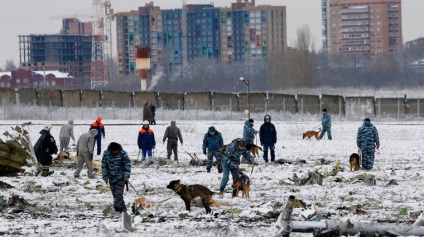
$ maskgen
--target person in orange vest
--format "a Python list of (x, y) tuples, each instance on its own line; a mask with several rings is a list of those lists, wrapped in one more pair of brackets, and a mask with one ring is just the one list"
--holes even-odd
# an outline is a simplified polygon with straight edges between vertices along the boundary
[(105, 138), (105, 133), (104, 124), (100, 121), (102, 121), (102, 118), (100, 117), (98, 117), (95, 122), (92, 123), (90, 128), (89, 131), (93, 129), (97, 130), (98, 132), (98, 133), (95, 137), (95, 144), (97, 140), (97, 155), (100, 155), (101, 153), (101, 141), (102, 137)]
[(149, 121), (145, 120), (143, 123), (143, 128), (139, 131), (138, 140), (138, 145), (142, 152), (142, 163), (146, 158), (146, 154), (150, 158), (152, 158), (152, 149), (154, 149), (156, 144), (153, 130), (149, 128)]

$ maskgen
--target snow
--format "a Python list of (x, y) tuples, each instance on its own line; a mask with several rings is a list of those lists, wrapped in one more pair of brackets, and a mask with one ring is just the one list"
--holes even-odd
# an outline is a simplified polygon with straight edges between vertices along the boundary
[[(100, 177), (93, 180), (88, 179), (84, 167), (81, 179), (73, 179), (73, 169), (53, 168), (56, 172), (48, 178), (27, 176), (9, 177), (1, 177), (1, 181), (13, 185), (13, 189), (2, 189), (0, 196), (7, 198), (13, 195), (19, 195), (32, 204), (36, 204), (35, 211), (39, 214), (0, 212), (0, 232), (6, 236), (22, 235), (27, 236), (226, 236), (272, 236), (272, 225), (277, 221), (263, 216), (271, 210), (276, 202), (285, 203), (291, 194), (314, 208), (320, 214), (325, 216), (330, 212), (333, 219), (370, 222), (380, 220), (406, 222), (412, 221), (416, 217), (400, 214), (401, 209), (405, 208), (410, 212), (424, 209), (422, 185), (424, 175), (423, 166), (424, 122), (374, 122), (380, 134), (381, 152), (376, 155), (374, 169), (369, 172), (360, 171), (354, 172), (349, 171), (348, 160), (351, 153), (357, 152), (356, 143), (356, 132), (361, 123), (356, 121), (333, 121), (332, 132), (333, 140), (302, 140), (302, 133), (317, 126), (317, 121), (305, 122), (285, 122), (275, 119), (278, 138), (276, 149), (277, 159), (305, 159), (308, 164), (265, 164), (261, 158), (256, 158), (259, 164), (250, 176), (251, 167), (245, 164), (241, 166), (251, 178), (250, 199), (232, 198), (230, 192), (222, 196), (213, 196), (218, 201), (232, 206), (212, 207), (213, 213), (207, 215), (204, 208), (192, 206), (192, 212), (185, 212), (184, 201), (171, 190), (165, 188), (171, 180), (180, 179), (183, 184), (201, 184), (217, 192), (222, 176), (214, 167), (209, 175), (204, 167), (194, 167), (187, 165), (191, 158), (184, 152), (195, 153), (204, 160), (201, 148), (203, 137), (209, 126), (213, 125), (221, 132), (226, 143), (237, 137), (242, 136), (243, 121), (231, 121), (227, 120), (215, 121), (176, 121), (183, 134), (184, 145), (179, 147), (179, 164), (149, 167), (133, 166), (130, 181), (140, 195), (147, 188), (148, 192), (140, 196), (130, 187), (129, 192), (125, 191), (124, 198), (130, 211), (131, 202), (143, 196), (155, 204), (154, 208), (141, 210), (141, 214), (154, 215), (150, 217), (135, 216), (133, 226), (138, 229), (133, 233), (115, 233), (120, 226), (117, 216), (104, 216), (102, 211), (113, 203), (112, 195)], [(136, 159), (138, 154), (137, 137), (140, 126), (133, 121), (109, 121), (105, 118), (106, 139), (102, 143), (102, 149), (106, 148), (107, 144), (113, 141), (120, 143), (129, 154), (131, 159)], [(289, 179), (295, 173), (300, 177), (306, 175), (308, 171), (317, 171), (322, 174), (329, 173), (339, 160), (344, 171), (335, 176), (324, 177), (323, 185), (294, 186)], [(155, 157), (166, 157), (166, 145), (161, 142), (169, 121), (159, 121), (158, 125), (151, 126), (155, 133), (157, 145), (154, 153)], [(365, 173), (375, 175), (377, 186), (367, 186), (357, 180), (357, 175)], [(45, 121), (32, 121), (35, 125), (29, 126), (29, 133), (34, 144)], [(83, 133), (87, 132), (91, 121), (76, 121), (75, 134), (76, 138)], [(52, 130), (53, 136), (58, 139), (60, 124), (66, 124), (66, 121), (48, 121), (55, 125)], [(310, 214), (311, 210), (295, 209), (293, 219), (302, 220), (301, 214)], [(359, 205), (366, 215), (358, 215), (350, 208)], [(392, 178), (399, 182), (399, 186), (385, 186)], [(317, 161), (322, 158), (332, 162), (328, 165), (322, 165)], [(0, 125), (0, 131), (10, 130), (10, 125)], [(255, 122), (255, 128), (259, 129), (261, 118)], [(294, 234), (291, 236), (312, 236), (309, 234)], [(184, 213), (189, 213), (187, 218), (178, 216)], [(101, 156), (95, 156), (95, 161), (101, 161)], [(335, 178), (341, 178), (343, 182), (335, 182)], [(231, 181), (227, 185), (227, 189), (231, 189)], [(13, 121), (5, 121), (0, 123), (8, 124)]]
[(35, 71), (32, 73), (42, 75), (47, 75), (51, 74), (55, 76), (55, 78), (74, 78), (67, 73), (61, 72), (57, 70), (47, 70), (45, 71)]

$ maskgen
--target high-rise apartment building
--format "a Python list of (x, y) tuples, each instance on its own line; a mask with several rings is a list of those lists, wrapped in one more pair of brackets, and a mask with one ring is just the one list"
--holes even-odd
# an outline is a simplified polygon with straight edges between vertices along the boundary
[(368, 57), (372, 57), (389, 54), (398, 55), (402, 48), (402, 17), (401, 0), (322, 0), (323, 49), (331, 55), (342, 55), (359, 54)]
[[(135, 72), (135, 61), (134, 50), (137, 45), (146, 45), (151, 47), (151, 65), (154, 70), (157, 65), (165, 66), (169, 69), (183, 62), (183, 50), (187, 50), (188, 62), (192, 61), (197, 58), (204, 58), (210, 60), (221, 60), (227, 62), (231, 62), (235, 60), (244, 60), (250, 58), (261, 58), (270, 56), (274, 52), (281, 52), (286, 50), (287, 46), (286, 21), (286, 8), (282, 6), (255, 6), (255, 0), (238, 0), (229, 8), (218, 8), (211, 4), (187, 4), (187, 35), (183, 36), (182, 23), (182, 9), (176, 9), (162, 10), (151, 2), (142, 7), (137, 11), (117, 13), (117, 37), (118, 59), (120, 75), (127, 75)], [(187, 40), (187, 49), (183, 49), (183, 40)]]

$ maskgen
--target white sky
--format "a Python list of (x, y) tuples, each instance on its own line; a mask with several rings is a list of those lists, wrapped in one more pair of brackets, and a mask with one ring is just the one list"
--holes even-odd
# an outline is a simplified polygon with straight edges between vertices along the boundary
[[(1, 3), (2, 14), (0, 14), (0, 32), (2, 32), (0, 48), (0, 67), (4, 67), (4, 62), (8, 59), (13, 59), (15, 63), (19, 63), (19, 51), (18, 34), (33, 34), (58, 33), (61, 27), (61, 20), (50, 20), (50, 16), (61, 15), (68, 15), (78, 13), (89, 13), (92, 4), (92, 0), (42, 0), (35, 1), (29, 0), (11, 0), (13, 1), (2, 0)], [(272, 5), (285, 5), (287, 8), (288, 45), (291, 46), (296, 36), (296, 29), (304, 24), (309, 25), (315, 38), (316, 49), (320, 49), (322, 45), (321, 24), (321, 0), (256, 0), (257, 5), (271, 4)], [(402, 2), (403, 14), (403, 37), (404, 42), (417, 38), (424, 35), (424, 28), (420, 26), (424, 21), (424, 14), (421, 13), (424, 8), (424, 0), (405, 0)], [(142, 0), (111, 0), (112, 8), (117, 12), (134, 10), (150, 1)], [(154, 0), (155, 4), (159, 6), (163, 9), (176, 8), (180, 8), (181, 0)], [(214, 0), (215, 6), (230, 6), (231, 2), (235, 2), (237, 0)], [(212, 1), (204, 0), (187, 0), (188, 4), (209, 3)]]

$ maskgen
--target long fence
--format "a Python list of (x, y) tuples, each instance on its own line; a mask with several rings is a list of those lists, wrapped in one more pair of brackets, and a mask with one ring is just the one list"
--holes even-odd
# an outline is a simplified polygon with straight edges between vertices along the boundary
[(375, 119), (410, 120), (420, 120), (424, 110), (424, 103), (418, 98), (386, 98), (364, 97), (346, 97), (338, 95), (312, 95), (298, 94), (294, 95), (262, 92), (246, 93), (224, 93), (208, 92), (186, 93), (130, 92), (98, 91), (81, 90), (17, 89), (0, 89), (0, 100), (1, 106), (0, 119), (7, 120), (22, 120), (35, 119), (46, 120), (91, 119), (95, 116), (106, 116), (110, 119), (135, 120), (142, 120), (142, 109), (145, 102), (152, 102), (157, 108), (156, 118), (166, 120), (174, 119), (187, 120), (204, 120), (239, 119), (244, 118), (250, 103), (250, 110), (253, 117), (259, 118), (268, 113), (279, 119), (286, 120), (319, 120), (322, 109), (326, 108), (329, 113), (340, 120), (358, 120), (368, 117)]

